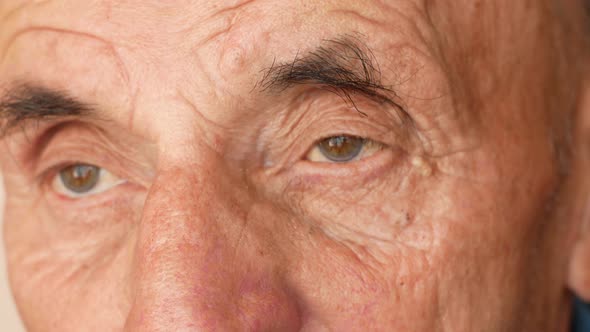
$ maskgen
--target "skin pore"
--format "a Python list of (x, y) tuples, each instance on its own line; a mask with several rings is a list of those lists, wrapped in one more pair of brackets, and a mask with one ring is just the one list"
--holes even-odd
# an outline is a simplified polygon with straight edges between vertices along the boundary
[[(7, 196), (4, 228), (11, 286), (24, 323), (30, 331), (494, 331), (567, 331), (570, 299), (566, 284), (580, 206), (574, 197), (584, 196), (581, 162), (569, 160), (567, 142), (581, 87), (578, 47), (583, 14), (578, 1), (313, 1), (33, 1), (0, 2), (0, 112), (5, 125), (0, 157)], [(102, 170), (99, 190), (74, 194), (63, 185), (62, 170), (81, 163)], [(364, 139), (365, 149), (351, 161), (333, 163), (318, 147), (323, 140), (343, 135)], [(32, 109), (45, 111), (45, 117), (21, 116)]]

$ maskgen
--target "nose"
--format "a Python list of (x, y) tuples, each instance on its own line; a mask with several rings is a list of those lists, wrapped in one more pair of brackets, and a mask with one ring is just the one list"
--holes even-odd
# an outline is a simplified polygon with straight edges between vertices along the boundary
[(253, 219), (248, 211), (251, 198), (238, 189), (239, 185), (233, 183), (221, 174), (199, 167), (178, 167), (160, 172), (152, 186), (144, 205), (143, 215), (137, 229), (137, 240), (131, 277), (132, 305), (124, 327), (128, 331), (299, 331), (300, 319), (297, 303), (281, 276), (280, 259), (264, 253), (269, 242), (260, 233), (252, 230), (258, 221)]

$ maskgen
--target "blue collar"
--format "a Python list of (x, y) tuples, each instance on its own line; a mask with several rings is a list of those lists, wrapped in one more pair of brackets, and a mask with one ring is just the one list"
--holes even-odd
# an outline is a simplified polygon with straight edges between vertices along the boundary
[(572, 328), (571, 331), (574, 332), (590, 332), (590, 305), (581, 301), (577, 298), (574, 303), (573, 312)]

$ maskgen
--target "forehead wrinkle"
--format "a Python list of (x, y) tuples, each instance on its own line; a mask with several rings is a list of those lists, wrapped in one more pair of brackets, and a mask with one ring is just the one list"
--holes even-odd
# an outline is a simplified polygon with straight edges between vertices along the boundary
[[(404, 6), (393, 6), (380, 1), (374, 1), (377, 5), (371, 8), (378, 8), (378, 11), (373, 10), (367, 11), (365, 7), (360, 10), (355, 8), (341, 9), (332, 9), (328, 12), (350, 17), (355, 20), (365, 23), (367, 25), (379, 30), (391, 28), (391, 22), (387, 22), (392, 16), (397, 19), (401, 19), (404, 23), (396, 22), (397, 31), (409, 38), (419, 37), (422, 44), (427, 44), (432, 41), (434, 27), (431, 23), (426, 6), (424, 1), (416, 2), (409, 2)], [(403, 31), (410, 27), (411, 32), (416, 32), (408, 35)], [(392, 14), (384, 17), (383, 13)]]
[[(8, 10), (4, 15), (0, 15), (0, 22), (6, 22), (11, 18), (17, 14), (28, 8), (37, 6), (44, 5), (48, 2), (52, 1), (50, 0), (25, 0), (18, 3), (16, 4), (14, 8)], [(11, 8), (7, 6), (3, 7), (4, 6), (0, 7), (0, 13), (3, 8)]]
[[(211, 84), (210, 92), (222, 100), (221, 95), (227, 96), (238, 97), (227, 84), (249, 84), (239, 80), (248, 76), (247, 80), (255, 80), (254, 65), (255, 60), (268, 31), (264, 26), (267, 22), (259, 23), (257, 16), (263, 8), (255, 7), (262, 1), (256, 0), (242, 0), (236, 4), (223, 7), (205, 14), (204, 24), (213, 27), (213, 29), (203, 29), (201, 24), (194, 36), (199, 38), (193, 42), (193, 61), (198, 64), (197, 66)], [(211, 52), (217, 55), (215, 60), (209, 61)], [(213, 62), (213, 66), (204, 66), (208, 62)]]
[(433, 47), (431, 45), (436, 37), (435, 32), (435, 28), (430, 17), (430, 10), (429, 3), (435, 0), (417, 0), (408, 2), (407, 6), (404, 7), (405, 11), (401, 9), (383, 1), (378, 1), (387, 9), (394, 12), (405, 20), (408, 26), (412, 28), (413, 31), (417, 33), (414, 37), (419, 37), (421, 43), (429, 47)]
[[(115, 47), (107, 40), (96, 35), (85, 32), (49, 27), (35, 26), (19, 29), (12, 36), (10, 42), (5, 49), (1, 50), (0, 57), (0, 69), (5, 63), (5, 57), (9, 52), (12, 45), (20, 38), (28, 34), (40, 33), (44, 32), (55, 33), (59, 35), (69, 35), (99, 43), (100, 52), (105, 51), (105, 53), (100, 56), (104, 56), (112, 62), (116, 71), (115, 75), (119, 77), (121, 84), (127, 89), (128, 93), (126, 94), (130, 110), (128, 125), (131, 129), (133, 126), (133, 119), (135, 111), (135, 106), (138, 93), (132, 91), (132, 85), (129, 72), (122, 58)], [(16, 82), (5, 82), (9, 84)], [(72, 91), (76, 92), (74, 86)], [(63, 37), (58, 39), (63, 40)]]
[(2, 15), (0, 15), (0, 22), (6, 22), (21, 11), (23, 10), (30, 5), (30, 2), (22, 2), (24, 3), (20, 3), (15, 7), (7, 11)]
[[(216, 21), (223, 20), (224, 22), (219, 28), (212, 32), (207, 34), (208, 35), (196, 44), (199, 46), (203, 46), (224, 36), (230, 36), (235, 27), (238, 23), (240, 17), (244, 15), (246, 8), (252, 6), (256, 3), (260, 2), (260, 0), (239, 0), (238, 3), (230, 6), (223, 7), (209, 14), (203, 21)], [(229, 37), (225, 39), (231, 38)]]
[[(230, 14), (234, 16), (238, 14), (237, 11), (244, 8), (258, 0), (242, 0), (235, 4), (230, 6), (224, 7), (216, 11), (213, 11), (208, 18), (209, 19), (215, 19), (215, 17), (225, 14)], [(232, 12), (237, 12), (233, 15)]]
[(209, 35), (198, 43), (199, 46), (202, 46), (224, 35), (229, 35), (238, 20), (238, 19), (243, 12), (242, 10), (249, 5), (251, 5), (255, 0), (244, 0), (243, 2), (237, 5), (222, 8), (210, 14), (205, 20), (208, 21), (214, 21), (225, 18), (226, 24), (222, 24), (222, 26), (218, 29), (209, 34)]
[(45, 26), (31, 26), (16, 31), (9, 38), (5, 48), (0, 53), (0, 65), (3, 64), (5, 58), (12, 45), (21, 37), (29, 33), (42, 32), (51, 32), (59, 34), (65, 34), (96, 41), (100, 44), (104, 46), (110, 56), (114, 59), (120, 75), (126, 85), (130, 86), (130, 80), (129, 73), (121, 57), (114, 46), (106, 40), (96, 35), (86, 32), (70, 30)]
[[(395, 24), (399, 25), (398, 33), (407, 39), (411, 38), (414, 42), (410, 44), (428, 44), (421, 46), (428, 48), (422, 52), (429, 55), (433, 42), (427, 38), (434, 34), (429, 31), (430, 27), (423, 1), (416, 2), (412, 1), (399, 6), (386, 5), (378, 1), (374, 1), (375, 6), (362, 6), (355, 3), (326, 3), (326, 13), (341, 17), (347, 20), (353, 20), (360, 24), (362, 31), (377, 29), (382, 30), (388, 27), (386, 20), (393, 18), (401, 19)], [(252, 41), (248, 42), (246, 39), (260, 39), (267, 32), (263, 29), (245, 39), (240, 35), (238, 39), (232, 31), (237, 29), (239, 13), (233, 13), (232, 24), (206, 38), (205, 42), (218, 41), (220, 54), (218, 65), (218, 74), (222, 76), (231, 74), (234, 68), (243, 68), (253, 53), (258, 52), (264, 48), (256, 47), (252, 51), (248, 45), (259, 45), (260, 43)], [(334, 37), (351, 34), (358, 32), (354, 27), (343, 27), (338, 31), (334, 31), (329, 35)], [(389, 40), (382, 44), (383, 39), (379, 33), (376, 37), (372, 36), (370, 40), (378, 45), (390, 46), (395, 45)], [(269, 66), (270, 62), (261, 65), (257, 73), (252, 73), (254, 79), (259, 80), (260, 73)], [(318, 44), (305, 44), (297, 53), (312, 49)], [(287, 61), (292, 60), (287, 54), (285, 58), (274, 53), (275, 61)], [(251, 5), (255, 1), (246, 1), (243, 5)], [(383, 48), (375, 48), (378, 53), (384, 52)], [(329, 39), (330, 37), (321, 38), (318, 34), (319, 41)], [(217, 12), (228, 14), (224, 9)], [(387, 10), (390, 15), (382, 15)], [(263, 54), (268, 57), (274, 54)]]

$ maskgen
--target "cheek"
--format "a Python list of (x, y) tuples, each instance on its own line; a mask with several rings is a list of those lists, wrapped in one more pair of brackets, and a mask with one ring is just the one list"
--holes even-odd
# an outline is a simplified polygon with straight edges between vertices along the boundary
[(396, 167), (373, 177), (353, 178), (342, 186), (324, 179), (313, 182), (299, 181), (299, 191), (291, 191), (284, 195), (286, 210), (290, 212), (286, 218), (294, 228), (288, 233), (289, 243), (294, 243), (291, 251), (286, 254), (289, 279), (297, 293), (307, 316), (332, 317), (329, 323), (337, 329), (347, 330), (352, 326), (383, 326), (388, 323), (400, 329), (415, 329), (417, 321), (424, 322), (424, 329), (435, 328), (423, 318), (436, 316), (437, 272), (443, 254), (437, 244), (438, 237), (443, 236), (428, 217), (426, 193), (418, 184), (425, 181), (424, 174), (421, 169), (412, 170), (402, 162)]
[[(484, 183), (446, 174), (425, 172), (408, 168), (402, 173), (383, 175), (374, 181), (366, 181), (342, 190), (335, 186), (321, 186), (322, 182), (314, 182), (301, 191), (288, 195), (290, 210), (296, 223), (307, 227), (303, 237), (294, 251), (299, 253), (290, 274), (307, 310), (327, 314), (337, 311), (346, 312), (360, 323), (372, 324), (367, 317), (387, 319), (399, 329), (416, 329), (416, 322), (424, 322), (424, 329), (432, 328), (425, 321), (433, 322), (442, 314), (440, 306), (445, 306), (445, 315), (454, 319), (459, 327), (468, 327), (473, 318), (488, 312), (489, 319), (499, 321), (522, 309), (517, 307), (527, 288), (526, 283), (533, 267), (527, 258), (533, 245), (541, 206), (530, 204), (544, 201), (541, 197), (523, 196), (501, 182)], [(320, 300), (312, 295), (323, 294)], [(496, 294), (504, 294), (500, 299)]]
[(139, 195), (107, 205), (74, 213), (62, 213), (56, 210), (69, 210), (65, 207), (53, 204), (51, 200), (39, 199), (34, 207), (30, 206), (30, 202), (15, 196), (9, 196), (5, 218), (5, 238), (9, 273), (11, 284), (19, 310), (28, 328), (35, 330), (43, 330), (48, 326), (59, 326), (79, 330), (84, 326), (100, 320), (107, 323), (113, 321), (111, 317), (120, 314), (120, 310), (128, 299), (124, 296), (127, 292), (120, 280), (120, 276), (125, 275), (134, 241), (131, 230), (139, 214), (142, 199)]
[[(331, 227), (314, 225), (312, 220), (299, 219), (299, 224), (308, 226), (300, 241), (295, 243), (297, 255), (291, 255), (288, 267), (288, 278), (294, 293), (298, 295), (304, 318), (318, 319), (337, 330), (346, 330), (352, 326), (370, 328), (389, 326), (394, 330), (433, 330), (436, 319), (426, 319), (436, 317), (438, 277), (435, 272), (439, 267), (431, 265), (434, 258), (436, 265), (439, 260), (430, 256), (432, 252), (418, 249), (394, 240), (373, 237), (363, 230), (355, 229), (353, 223)], [(428, 229), (418, 229), (416, 226), (406, 238), (432, 237)], [(396, 226), (388, 227), (379, 225), (390, 232)], [(384, 221), (373, 217), (372, 222)]]
[[(415, 246), (433, 236), (424, 228), (425, 222), (417, 223), (417, 218), (425, 218), (424, 199), (426, 193), (418, 185), (422, 182), (435, 180), (423, 177), (420, 169), (414, 169), (410, 163), (404, 160), (400, 160), (370, 174), (344, 176), (325, 179), (315, 182), (300, 180), (301, 186), (289, 195), (290, 205), (297, 208), (294, 212), (302, 216), (310, 223), (337, 242), (344, 242), (364, 247), (371, 253), (378, 256), (379, 252), (395, 252), (400, 246)], [(419, 245), (426, 250), (427, 244)], [(419, 234), (423, 231), (428, 233)]]

